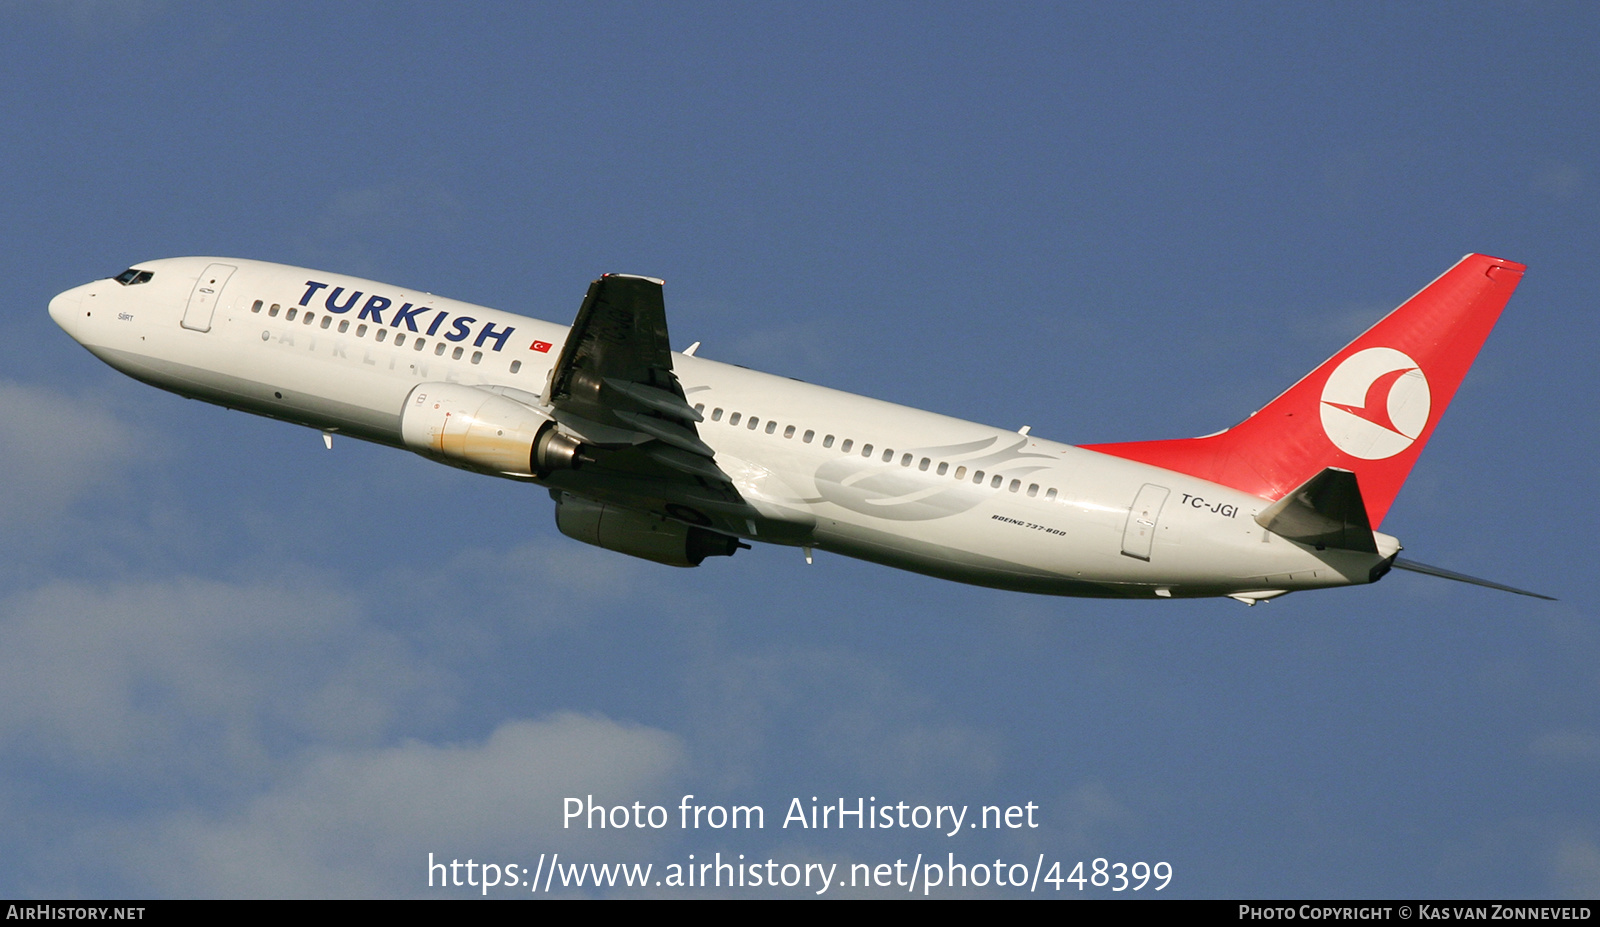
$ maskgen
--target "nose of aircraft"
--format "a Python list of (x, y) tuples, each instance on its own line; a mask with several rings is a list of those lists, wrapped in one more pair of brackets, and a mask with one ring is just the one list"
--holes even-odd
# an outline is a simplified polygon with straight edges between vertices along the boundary
[(80, 304), (80, 299), (75, 287), (74, 289), (62, 292), (49, 301), (49, 314), (58, 325), (64, 326), (66, 318), (71, 314), (75, 314)]
[(76, 337), (77, 324), (82, 314), (82, 292), (84, 288), (80, 286), (64, 291), (50, 300), (48, 310), (52, 319), (63, 329)]

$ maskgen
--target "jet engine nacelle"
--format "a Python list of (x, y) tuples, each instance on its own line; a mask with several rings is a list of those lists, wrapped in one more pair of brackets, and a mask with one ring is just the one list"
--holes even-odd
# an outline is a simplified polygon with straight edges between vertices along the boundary
[(568, 537), (593, 545), (664, 564), (683, 567), (698, 566), (707, 556), (730, 556), (743, 545), (736, 538), (652, 515), (593, 501), (566, 493), (556, 493), (556, 526)]
[(401, 417), (401, 436), (407, 448), (454, 465), (500, 474), (543, 477), (556, 470), (578, 468), (581, 447), (574, 439), (560, 433), (549, 415), (531, 405), (485, 389), (453, 383), (434, 382), (417, 385), (408, 397)]

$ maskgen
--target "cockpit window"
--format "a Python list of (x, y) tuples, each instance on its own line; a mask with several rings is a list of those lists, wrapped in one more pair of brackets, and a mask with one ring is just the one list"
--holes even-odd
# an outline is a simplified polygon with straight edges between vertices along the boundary
[(153, 271), (130, 268), (113, 278), (123, 286), (142, 284), (151, 280), (153, 276)]

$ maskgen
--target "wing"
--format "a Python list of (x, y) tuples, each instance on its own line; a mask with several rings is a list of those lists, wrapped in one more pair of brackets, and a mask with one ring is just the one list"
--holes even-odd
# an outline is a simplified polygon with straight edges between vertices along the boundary
[(700, 439), (695, 426), (703, 417), (691, 407), (673, 370), (660, 279), (606, 274), (591, 284), (556, 364), (552, 367), (543, 399), (562, 431), (581, 445), (582, 463), (575, 469), (551, 474), (546, 481), (554, 488), (636, 509), (656, 512), (680, 520), (742, 534), (753, 512), (715, 461), (715, 452)]

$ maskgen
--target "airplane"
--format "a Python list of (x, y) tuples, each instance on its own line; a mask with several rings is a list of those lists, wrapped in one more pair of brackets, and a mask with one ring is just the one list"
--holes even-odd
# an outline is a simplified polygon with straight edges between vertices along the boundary
[(880, 401), (696, 356), (699, 341), (680, 352), (670, 350), (661, 279), (610, 273), (592, 282), (570, 327), (364, 279), (259, 261), (212, 257), (158, 259), (62, 292), (48, 303), (51, 318), (97, 358), (135, 379), (183, 396), (319, 429), (328, 448), (337, 434), (404, 449), (454, 467), (542, 486), (554, 498), (557, 529), (577, 541), (683, 568), (763, 542), (839, 554), (969, 584), (1041, 594), (1141, 599), (1227, 596), (1251, 606), (1294, 591), (1373, 583), (1396, 567), (1542, 598), (1549, 597), (1401, 558), (1399, 539), (1376, 530), (1526, 268), (1522, 264), (1471, 253), (1281, 395), (1232, 428), (1199, 438), (1076, 446)]

